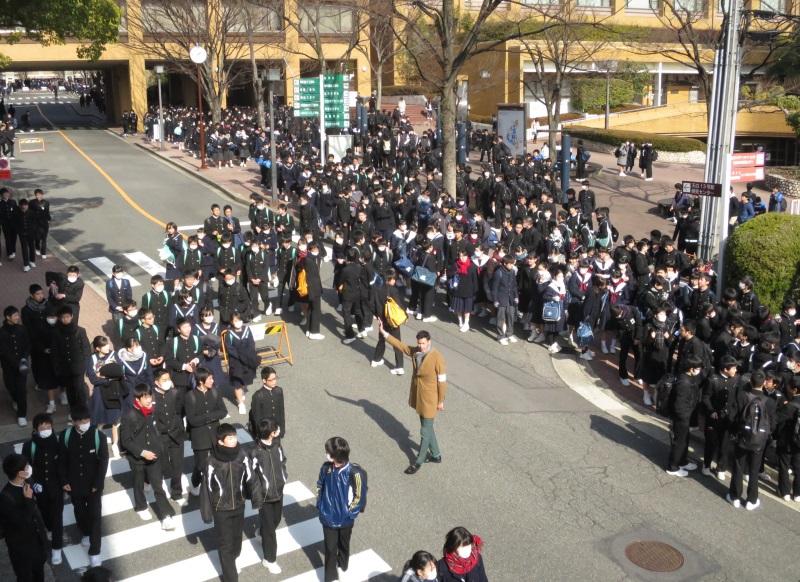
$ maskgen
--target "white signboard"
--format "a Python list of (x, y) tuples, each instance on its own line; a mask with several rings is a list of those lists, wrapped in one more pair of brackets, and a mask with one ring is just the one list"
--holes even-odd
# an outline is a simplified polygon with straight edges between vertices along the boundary
[(339, 162), (346, 154), (346, 150), (352, 147), (352, 135), (327, 135), (328, 147), (328, 153), (334, 156), (334, 162)]
[(510, 150), (512, 156), (521, 156), (525, 154), (526, 140), (526, 119), (524, 107), (508, 107), (500, 106), (498, 109), (497, 119), (498, 135), (503, 138), (504, 142)]

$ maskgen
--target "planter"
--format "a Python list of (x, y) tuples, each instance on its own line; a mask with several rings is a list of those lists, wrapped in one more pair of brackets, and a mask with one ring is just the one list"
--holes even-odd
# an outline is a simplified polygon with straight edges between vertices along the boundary
[[(702, 151), (680, 152), (671, 152), (662, 150), (658, 150), (658, 163), (693, 164), (701, 165), (705, 164), (706, 158), (706, 154)], [(614, 145), (596, 142), (582, 138), (577, 138), (573, 137), (573, 146), (577, 141), (577, 139), (582, 139), (584, 145), (590, 150), (609, 154), (613, 156), (615, 151), (618, 146)]]
[[(787, 196), (800, 198), (800, 178), (792, 177), (786, 172), (781, 172), (782, 168), (769, 168), (765, 175), (765, 186), (770, 190), (774, 187), (776, 187)], [(793, 169), (793, 173), (797, 173), (799, 169)]]

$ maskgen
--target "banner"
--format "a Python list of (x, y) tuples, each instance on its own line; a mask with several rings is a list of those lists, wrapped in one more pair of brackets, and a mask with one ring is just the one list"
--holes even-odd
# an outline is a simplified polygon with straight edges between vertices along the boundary
[(521, 105), (498, 105), (497, 120), (498, 136), (502, 137), (505, 143), (511, 151), (511, 156), (524, 156), (526, 148), (526, 128), (527, 130), (525, 107)]

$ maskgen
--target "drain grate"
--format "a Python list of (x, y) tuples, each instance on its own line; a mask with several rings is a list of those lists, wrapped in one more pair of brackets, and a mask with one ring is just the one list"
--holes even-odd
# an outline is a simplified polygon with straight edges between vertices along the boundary
[(624, 552), (628, 560), (637, 566), (648, 571), (661, 573), (678, 571), (684, 565), (685, 561), (683, 554), (673, 546), (659, 541), (636, 541), (626, 546)]

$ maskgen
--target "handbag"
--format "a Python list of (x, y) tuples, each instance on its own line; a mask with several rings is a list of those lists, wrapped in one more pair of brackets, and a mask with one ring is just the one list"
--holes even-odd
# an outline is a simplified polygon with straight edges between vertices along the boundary
[(407, 276), (410, 276), (413, 272), (414, 268), (414, 264), (409, 258), (404, 256), (394, 262), (394, 266), (402, 273)]
[(584, 347), (590, 344), (594, 340), (593, 331), (590, 325), (584, 321), (580, 323), (578, 327), (576, 332), (577, 342), (579, 346)]
[(561, 302), (559, 301), (552, 300), (544, 303), (542, 317), (545, 322), (558, 322), (561, 318)]
[(436, 274), (425, 267), (420, 266), (416, 266), (413, 270), (411, 277), (413, 281), (428, 287), (433, 287), (436, 282)]
[(458, 287), (460, 282), (460, 278), (458, 274), (454, 274), (452, 278), (449, 279), (448, 284), (450, 290), (456, 290)]

